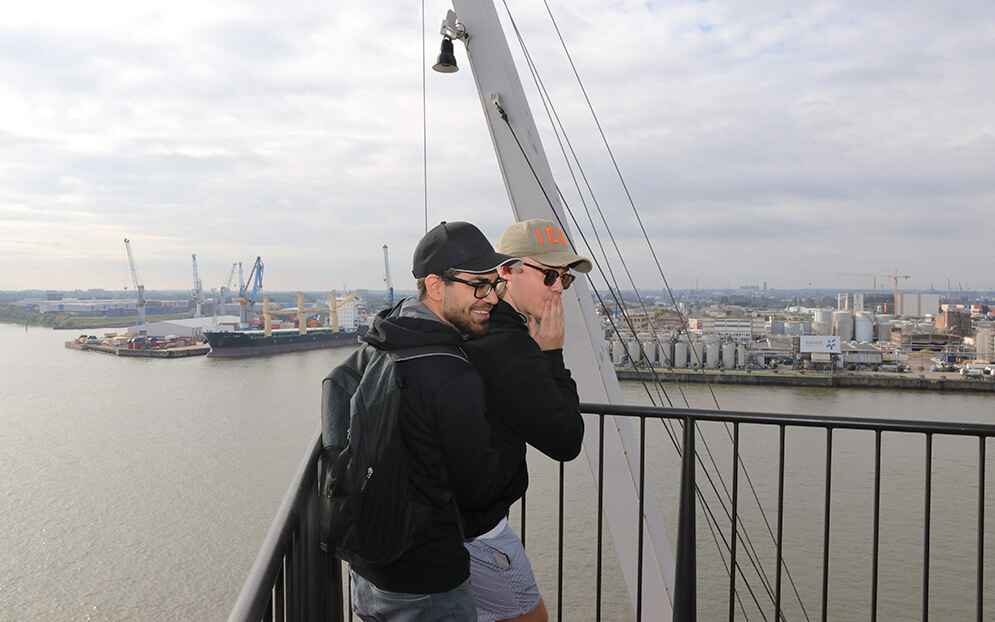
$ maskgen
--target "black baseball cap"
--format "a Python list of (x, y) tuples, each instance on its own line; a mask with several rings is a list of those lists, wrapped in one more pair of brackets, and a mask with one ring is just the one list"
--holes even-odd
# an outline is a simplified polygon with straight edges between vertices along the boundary
[(496, 270), (498, 266), (507, 265), (516, 266), (522, 264), (519, 258), (497, 253), (489, 241), (474, 225), (464, 222), (448, 222), (443, 221), (427, 233), (419, 242), (414, 251), (412, 272), (415, 278), (421, 278), (433, 274), (439, 274), (450, 269), (460, 272), (477, 273), (486, 273)]

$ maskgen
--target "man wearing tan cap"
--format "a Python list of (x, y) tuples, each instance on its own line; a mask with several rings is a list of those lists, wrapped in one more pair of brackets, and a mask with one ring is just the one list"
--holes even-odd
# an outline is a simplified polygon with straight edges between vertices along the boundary
[[(573, 253), (561, 229), (548, 220), (534, 219), (511, 225), (497, 244), (498, 252), (522, 259), (522, 264), (500, 266), (497, 274), (508, 282), (499, 302), (491, 309), (490, 328), (485, 337), (466, 342), (464, 350), (486, 383), (487, 420), (507, 426), (529, 444), (555, 460), (568, 461), (580, 453), (584, 430), (576, 387), (563, 361), (564, 321), (561, 293), (576, 279), (572, 272), (587, 273), (593, 267), (589, 260)], [(471, 585), (480, 622), (506, 620), (545, 622), (549, 618), (521, 541), (507, 523), (508, 508), (523, 495), (529, 483), (525, 460), (502, 494), (493, 503), (473, 511), (463, 508), (464, 527), (471, 564)]]

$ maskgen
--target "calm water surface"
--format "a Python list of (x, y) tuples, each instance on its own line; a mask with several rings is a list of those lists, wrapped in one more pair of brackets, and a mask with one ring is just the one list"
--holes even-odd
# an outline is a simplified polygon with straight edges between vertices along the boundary
[[(0, 620), (224, 620), (317, 423), (320, 379), (350, 352), (348, 348), (239, 360), (206, 359), (138, 360), (65, 349), (61, 344), (76, 333), (0, 324), (0, 552)], [(725, 409), (989, 422), (995, 413), (992, 397), (953, 394), (716, 386), (719, 404)], [(943, 608), (944, 593), (953, 593), (951, 609), (936, 610), (936, 619), (964, 619), (973, 611), (974, 549), (957, 536), (972, 535), (977, 503), (976, 483), (962, 471), (977, 467), (977, 446), (937, 440), (934, 483), (951, 489), (934, 502), (935, 547), (931, 599)], [(830, 596), (831, 619), (846, 619), (852, 609), (867, 611), (870, 560), (866, 465), (873, 460), (873, 444), (842, 434), (834, 445), (834, 515), (847, 516), (833, 531), (834, 554)], [(882, 543), (882, 590), (890, 590), (882, 605), (898, 613), (881, 619), (920, 619), (908, 601), (921, 600), (922, 441), (891, 442), (884, 483), (892, 493), (883, 501), (882, 522), (904, 534)], [(821, 510), (825, 433), (805, 432), (794, 437), (787, 454), (788, 486), (819, 487), (818, 499), (786, 502), (786, 553), (810, 618), (819, 618), (821, 578)], [(567, 465), (565, 620), (594, 618), (595, 495), (585, 458)], [(556, 466), (537, 455), (532, 459), (526, 538), (547, 603), (555, 614)], [(677, 456), (661, 424), (648, 431), (650, 485), (660, 501), (668, 531), (677, 521), (671, 502)], [(758, 430), (743, 446), (762, 503), (776, 503), (776, 436)], [(607, 621), (632, 618), (623, 588), (612, 572), (616, 565), (606, 544), (607, 577), (601, 612)], [(710, 578), (709, 566), (722, 563), (702, 545), (701, 592), (725, 587), (726, 579)], [(698, 385), (683, 387), (691, 407), (711, 407), (711, 397)], [(761, 556), (772, 556), (762, 537), (761, 520), (746, 514)], [(729, 450), (722, 429), (703, 431), (718, 452)], [(646, 403), (645, 391), (629, 384), (623, 388), (632, 403)], [(722, 612), (725, 605), (704, 598), (699, 610)], [(797, 602), (787, 605), (790, 619), (806, 619)], [(819, 517), (814, 538), (807, 530), (812, 514)], [(763, 619), (746, 606), (749, 619)]]

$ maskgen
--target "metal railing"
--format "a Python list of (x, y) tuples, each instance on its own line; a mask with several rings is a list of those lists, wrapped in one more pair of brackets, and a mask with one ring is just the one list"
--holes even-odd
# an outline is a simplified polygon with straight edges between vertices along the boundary
[[(934, 485), (934, 437), (966, 437), (977, 441), (977, 517), (957, 525), (958, 532), (974, 532), (975, 556), (971, 572), (962, 568), (957, 571), (974, 575), (974, 614), (979, 622), (985, 615), (986, 440), (995, 436), (994, 425), (812, 416), (595, 404), (581, 404), (584, 414), (597, 417), (600, 452), (603, 456), (606, 417), (625, 417), (639, 422), (639, 517), (643, 516), (643, 499), (647, 480), (645, 459), (659, 448), (647, 447), (647, 423), (681, 424), (669, 430), (681, 464), (676, 554), (673, 620), (696, 620), (702, 599), (698, 597), (699, 553), (712, 550), (696, 521), (704, 516), (722, 564), (711, 564), (706, 572), (727, 577), (728, 593), (724, 595), (729, 619), (787, 620), (785, 598), (796, 598), (801, 607), (796, 619), (812, 619), (801, 601), (819, 599), (821, 619), (879, 619), (882, 518), (882, 435), (903, 435), (923, 439), (922, 512), (911, 530), (922, 530), (920, 604), (916, 607), (903, 600), (904, 615), (927, 621), (930, 615), (931, 543)], [(229, 622), (300, 620), (340, 622), (350, 616), (339, 562), (319, 551), (315, 521), (317, 493), (314, 480), (321, 433), (317, 433), (309, 453), (302, 462), (230, 616)], [(844, 431), (873, 436), (874, 452), (871, 533), (869, 612), (830, 615), (829, 596), (833, 510), (834, 466), (849, 468), (851, 460), (835, 459), (833, 441)], [(776, 532), (767, 524), (775, 553), (773, 582), (764, 576), (762, 555), (746, 530), (741, 495), (747, 492), (762, 506), (742, 455), (743, 425), (777, 432)], [(820, 511), (806, 513), (804, 521), (822, 521), (819, 589), (798, 589), (785, 561), (785, 501), (799, 498)], [(821, 501), (812, 489), (786, 491), (786, 430), (807, 429), (824, 432), (823, 488)], [(603, 578), (605, 571), (603, 527), (603, 474), (599, 457), (596, 487), (597, 537), (594, 586), (594, 610), (583, 617), (601, 621)], [(564, 620), (564, 464), (559, 462), (558, 531), (556, 539), (556, 613), (551, 619)], [(721, 479), (720, 469), (702, 433), (703, 426), (721, 427), (727, 432), (730, 448), (724, 470), (731, 473), (731, 490)], [(638, 576), (634, 618), (642, 621), (643, 525), (639, 521)], [(761, 585), (755, 589), (744, 577), (751, 566)], [(521, 504), (520, 534), (525, 543), (525, 500)], [(802, 443), (802, 453), (820, 453), (813, 446)], [(715, 610), (715, 592), (709, 591), (708, 604)], [(724, 512), (724, 521), (716, 517), (715, 504)], [(699, 485), (699, 475), (705, 475), (708, 484)], [(958, 478), (972, 465), (961, 465)], [(786, 594), (785, 577), (794, 595)], [(990, 617), (995, 603), (987, 602)], [(706, 501), (708, 487), (715, 493)]]

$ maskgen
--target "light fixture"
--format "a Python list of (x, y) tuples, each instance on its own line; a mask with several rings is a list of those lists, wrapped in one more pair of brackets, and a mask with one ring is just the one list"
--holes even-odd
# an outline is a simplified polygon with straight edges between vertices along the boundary
[(458, 71), (457, 63), (451, 38), (447, 36), (442, 39), (441, 50), (437, 62), (433, 67), (434, 71), (442, 73), (454, 73)]

